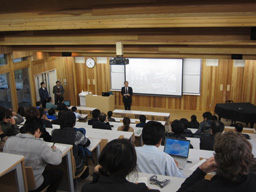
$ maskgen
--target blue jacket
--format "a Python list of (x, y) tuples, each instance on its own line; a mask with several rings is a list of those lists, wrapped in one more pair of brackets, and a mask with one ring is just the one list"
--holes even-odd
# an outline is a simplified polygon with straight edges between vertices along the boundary
[(46, 87), (44, 90), (42, 87), (39, 89), (39, 93), (41, 101), (43, 101), (49, 98), (49, 94)]

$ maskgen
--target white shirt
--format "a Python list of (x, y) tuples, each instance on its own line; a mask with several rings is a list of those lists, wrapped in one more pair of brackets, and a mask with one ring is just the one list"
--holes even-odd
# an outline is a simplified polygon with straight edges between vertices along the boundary
[(80, 118), (82, 117), (81, 114), (74, 112), (73, 112), (78, 120)]
[(158, 150), (156, 146), (148, 145), (144, 145), (141, 147), (136, 147), (137, 159), (137, 167), (139, 172), (155, 174), (162, 175), (178, 177), (184, 177), (183, 173), (179, 170), (175, 163), (174, 159), (169, 155), (165, 153)]

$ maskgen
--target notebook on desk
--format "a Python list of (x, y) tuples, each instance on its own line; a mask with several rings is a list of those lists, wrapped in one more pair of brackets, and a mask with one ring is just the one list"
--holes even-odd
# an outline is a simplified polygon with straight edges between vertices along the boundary
[[(57, 150), (58, 149), (63, 153), (65, 150), (66, 148), (67, 147), (56, 143), (53, 145), (56, 146)], [(53, 143), (48, 143), (48, 146), (52, 147)]]
[(190, 141), (188, 140), (176, 139), (178, 138), (172, 138), (166, 137), (165, 141), (164, 152), (172, 156), (179, 164), (179, 168), (182, 169), (186, 166), (187, 160), (189, 153)]

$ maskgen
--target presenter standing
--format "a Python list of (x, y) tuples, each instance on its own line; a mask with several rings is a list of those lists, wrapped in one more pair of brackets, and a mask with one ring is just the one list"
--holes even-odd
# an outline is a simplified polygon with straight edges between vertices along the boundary
[(61, 96), (62, 98), (65, 91), (64, 88), (61, 84), (60, 81), (56, 81), (56, 84), (53, 88), (53, 93), (55, 96), (55, 105), (58, 105), (56, 104), (61, 103)]
[(131, 110), (132, 97), (133, 93), (133, 92), (132, 88), (127, 85), (129, 84), (128, 81), (125, 81), (124, 84), (126, 86), (122, 87), (121, 92), (121, 93), (123, 96), (123, 101), (125, 109), (126, 110)]
[(51, 101), (51, 97), (50, 97), (46, 87), (45, 82), (41, 82), (41, 88), (39, 90), (39, 94), (40, 98), (43, 108), (46, 108), (46, 103)]

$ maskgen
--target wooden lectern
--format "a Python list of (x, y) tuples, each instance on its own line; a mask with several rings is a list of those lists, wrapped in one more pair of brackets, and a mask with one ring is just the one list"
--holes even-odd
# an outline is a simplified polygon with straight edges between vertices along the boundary
[(86, 95), (86, 107), (93, 107), (98, 109), (102, 112), (106, 113), (106, 115), (108, 111), (113, 111), (115, 108), (115, 99), (114, 95), (107, 96), (91, 95)]

